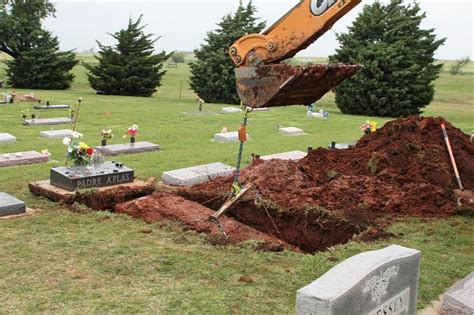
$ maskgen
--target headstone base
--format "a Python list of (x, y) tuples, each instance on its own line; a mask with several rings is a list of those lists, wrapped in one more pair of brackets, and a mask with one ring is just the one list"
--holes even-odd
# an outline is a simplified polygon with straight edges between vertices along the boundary
[(33, 119), (27, 119), (24, 121), (24, 125), (51, 125), (68, 124), (72, 124), (73, 120), (70, 118), (64, 117), (61, 117), (57, 118), (47, 118), (39, 119), (41, 118)]
[(70, 105), (36, 105), (35, 104), (34, 109), (39, 110), (45, 110), (62, 109), (70, 109)]
[(6, 167), (22, 165), (36, 164), (41, 163), (45, 163), (49, 161), (49, 156), (40, 153), (35, 151), (29, 151), (25, 152), (18, 152), (14, 153), (0, 154), (0, 167)]
[[(214, 139), (216, 142), (225, 143), (235, 142), (239, 142), (239, 138), (238, 133), (236, 130), (235, 132), (231, 132), (219, 133), (214, 135)], [(247, 133), (247, 139), (249, 139), (249, 135)]]
[(16, 142), (16, 137), (8, 133), (0, 133), (0, 144), (10, 143), (12, 142)]
[(208, 181), (215, 177), (224, 176), (228, 176), (232, 175), (235, 170), (235, 168), (219, 162), (214, 163), (186, 168), (163, 172), (162, 180), (165, 185), (182, 186), (189, 186), (203, 183)]
[(296, 161), (300, 160), (305, 157), (306, 157), (307, 153), (302, 151), (288, 151), (290, 152), (286, 152), (268, 155), (262, 156), (261, 155), (260, 159), (265, 160), (270, 160), (274, 159), (281, 160), (291, 160)]
[(133, 144), (127, 143), (129, 144), (118, 144), (103, 146), (96, 146), (96, 150), (106, 156), (114, 156), (122, 154), (132, 154), (146, 152), (156, 151), (160, 150), (160, 146), (156, 144), (144, 141), (140, 141)]

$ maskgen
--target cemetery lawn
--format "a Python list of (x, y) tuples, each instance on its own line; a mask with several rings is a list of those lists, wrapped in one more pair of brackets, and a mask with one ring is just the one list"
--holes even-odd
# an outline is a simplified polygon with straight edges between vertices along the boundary
[[(17, 143), (0, 144), (0, 153), (48, 149), (53, 159), (51, 163), (0, 169), (0, 190), (25, 201), (31, 208), (42, 209), (40, 213), (28, 218), (0, 221), (0, 313), (136, 313), (176, 312), (212, 313), (293, 313), (296, 290), (310, 283), (339, 262), (362, 251), (382, 248), (393, 243), (421, 250), (422, 256), (418, 308), (426, 307), (455, 282), (474, 270), (474, 216), (464, 214), (445, 219), (402, 218), (388, 228), (394, 237), (369, 243), (350, 242), (313, 255), (289, 252), (279, 253), (265, 253), (252, 250), (252, 244), (242, 247), (215, 247), (208, 244), (204, 236), (185, 231), (178, 225), (149, 224), (128, 217), (107, 212), (95, 212), (83, 207), (76, 207), (74, 212), (66, 207), (32, 195), (28, 190), (28, 182), (48, 179), (50, 167), (65, 165), (65, 147), (60, 139), (39, 139), (39, 131), (50, 130), (50, 126), (23, 126), (20, 111), (33, 107), (34, 103), (18, 103), (13, 105), (0, 105), (0, 132), (8, 132), (17, 137)], [(79, 97), (83, 98), (77, 130), (84, 134), (84, 141), (90, 145), (99, 145), (101, 128), (111, 128), (115, 135), (110, 144), (125, 142), (122, 136), (127, 128), (135, 123), (139, 125), (139, 139), (160, 144), (162, 151), (122, 156), (114, 158), (133, 168), (139, 178), (160, 177), (163, 171), (218, 161), (231, 165), (235, 164), (238, 144), (219, 144), (210, 140), (225, 126), (232, 132), (240, 126), (241, 114), (224, 114), (205, 116), (185, 114), (197, 111), (198, 105), (188, 84), (189, 68), (180, 63), (178, 68), (169, 68), (157, 93), (152, 98), (99, 96), (89, 87), (84, 66), (78, 65), (74, 70), (76, 77), (72, 89), (64, 91), (17, 90), (20, 94), (34, 92), (35, 96), (55, 104), (76, 105)], [(304, 107), (273, 108), (270, 112), (251, 112), (248, 129), (250, 139), (244, 148), (244, 163), (248, 165), (251, 152), (261, 155), (328, 145), (332, 141), (341, 142), (355, 140), (361, 136), (359, 125), (369, 118), (382, 125), (389, 120), (384, 118), (342, 115), (336, 108), (333, 95), (327, 95), (317, 103), (331, 114), (328, 120), (307, 119)], [(425, 115), (443, 116), (467, 134), (474, 128), (474, 64), (470, 62), (463, 75), (454, 76), (444, 71), (436, 82), (436, 97), (426, 109)], [(277, 125), (302, 128), (308, 135), (294, 137), (278, 135)], [(40, 118), (69, 116), (68, 110), (36, 111)], [(204, 111), (220, 112), (224, 104), (204, 104)], [(85, 62), (94, 62), (90, 56), (78, 56)], [(1, 61), (4, 56), (0, 55), (0, 80), (4, 77)], [(71, 125), (58, 125), (53, 129), (70, 129)], [(243, 276), (251, 277), (251, 282), (238, 281)]]

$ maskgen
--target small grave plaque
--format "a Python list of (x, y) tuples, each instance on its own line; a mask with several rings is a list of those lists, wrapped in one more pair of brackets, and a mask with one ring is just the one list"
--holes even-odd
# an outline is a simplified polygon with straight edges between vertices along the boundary
[[(214, 139), (216, 142), (227, 143), (234, 142), (238, 142), (239, 140), (238, 132), (236, 130), (235, 132), (231, 132), (219, 133), (214, 135)], [(247, 139), (249, 139), (249, 135), (247, 133)]]
[(474, 314), (474, 272), (471, 272), (467, 277), (456, 283), (443, 295), (442, 300), (442, 313), (445, 315), (470, 315)]
[(50, 139), (59, 138), (71, 137), (73, 132), (73, 131), (69, 129), (65, 129), (63, 130), (59, 130), (41, 131), (40, 133), (40, 137), (42, 138), (46, 138)]
[(0, 133), (0, 144), (15, 142), (16, 142), (16, 137), (8, 133)]
[(35, 104), (34, 109), (39, 110), (44, 110), (61, 109), (69, 109), (70, 107), (70, 105), (36, 105)]
[(26, 206), (24, 202), (8, 194), (1, 192), (0, 193), (0, 217), (18, 214), (25, 213), (26, 209)]
[(308, 153), (301, 151), (288, 151), (290, 152), (286, 152), (269, 155), (259, 157), (261, 158), (259, 159), (266, 160), (270, 160), (274, 159), (283, 160), (291, 160), (296, 161), (300, 160), (305, 157)]
[(82, 189), (96, 187), (104, 187), (113, 185), (133, 182), (134, 178), (134, 170), (120, 163), (114, 162), (107, 162), (95, 167), (91, 166), (87, 167), (60, 167), (52, 168), (50, 172), (50, 181), (51, 185), (59, 187), (69, 191), (73, 191), (78, 189)]
[(241, 109), (234, 107), (224, 107), (222, 110), (223, 113), (236, 113), (241, 112)]
[(365, 252), (354, 256), (337, 265), (315, 281), (303, 288), (298, 290), (296, 301), (296, 314), (314, 314), (337, 315), (356, 314), (383, 315), (387, 314), (396, 315), (416, 315), (417, 290), (418, 286), (420, 251), (396, 245), (392, 245), (383, 249)]
[(163, 172), (162, 180), (164, 184), (169, 185), (181, 186), (194, 185), (206, 182), (216, 177), (223, 176), (230, 176), (235, 170), (235, 168), (219, 162), (214, 163), (186, 168)]
[(337, 143), (333, 142), (327, 147), (330, 149), (348, 149), (353, 147), (357, 144), (353, 142), (349, 143)]
[(279, 128), (279, 132), (282, 134), (287, 135), (302, 135), (304, 134), (303, 130), (298, 128), (292, 127), (282, 127), (284, 128)]
[(160, 146), (156, 144), (144, 141), (140, 141), (133, 144), (128, 143), (126, 144), (118, 144), (103, 146), (96, 146), (96, 150), (106, 156), (115, 156), (121, 154), (132, 154), (145, 152), (156, 151), (160, 149)]
[(58, 117), (60, 118), (56, 118), (30, 119), (26, 119), (24, 122), (25, 125), (54, 125), (65, 124), (69, 124), (73, 123), (73, 119), (66, 117)]
[(49, 156), (40, 153), (35, 151), (29, 151), (27, 152), (20, 152), (12, 153), (0, 154), (0, 167), (6, 167), (13, 166), (30, 164), (45, 163), (49, 161)]

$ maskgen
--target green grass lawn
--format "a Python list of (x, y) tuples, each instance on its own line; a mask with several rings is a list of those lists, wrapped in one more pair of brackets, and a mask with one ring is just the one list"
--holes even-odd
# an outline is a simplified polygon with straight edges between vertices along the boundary
[[(53, 163), (0, 169), (0, 190), (12, 194), (43, 211), (34, 217), (0, 222), (0, 313), (136, 313), (176, 312), (208, 313), (293, 313), (296, 290), (314, 280), (340, 261), (362, 251), (381, 248), (393, 243), (418, 249), (422, 252), (421, 274), (418, 306), (422, 308), (455, 282), (474, 269), (474, 218), (470, 216), (457, 216), (446, 219), (400, 219), (388, 229), (397, 237), (370, 243), (351, 242), (314, 255), (295, 253), (257, 253), (249, 247), (215, 247), (207, 244), (203, 236), (184, 231), (177, 225), (149, 225), (125, 216), (104, 212), (82, 211), (73, 213), (64, 207), (28, 193), (27, 182), (48, 179), (50, 167), (65, 164), (65, 147), (60, 140), (39, 139), (39, 131), (52, 129), (47, 126), (23, 126), (20, 111), (34, 106), (31, 102), (0, 106), (0, 132), (9, 132), (17, 137), (17, 143), (0, 145), (0, 153), (48, 149), (52, 154)], [(119, 156), (119, 160), (134, 168), (138, 177), (161, 176), (162, 171), (218, 161), (234, 165), (239, 144), (219, 144), (210, 140), (224, 127), (234, 131), (240, 126), (241, 114), (196, 116), (183, 113), (197, 111), (198, 106), (188, 84), (189, 68), (181, 63), (178, 68), (169, 68), (157, 93), (152, 98), (99, 96), (89, 87), (84, 66), (78, 65), (74, 70), (76, 79), (70, 91), (16, 90), (21, 93), (31, 93), (54, 104), (76, 104), (79, 97), (83, 98), (77, 130), (84, 134), (84, 141), (91, 145), (99, 145), (101, 128), (112, 128), (116, 136), (108, 143), (121, 143), (124, 131), (135, 122), (141, 130), (138, 139), (159, 143), (163, 149), (158, 152)], [(268, 112), (251, 113), (248, 128), (250, 139), (245, 146), (244, 163), (249, 163), (250, 153), (267, 154), (327, 145), (332, 141), (350, 141), (360, 138), (359, 125), (369, 118), (382, 125), (388, 119), (342, 115), (335, 106), (333, 95), (329, 94), (317, 103), (331, 114), (328, 120), (307, 119), (304, 107), (275, 108)], [(443, 116), (467, 133), (474, 129), (474, 74), (472, 62), (466, 69), (466, 74), (454, 76), (445, 71), (436, 82), (435, 100), (426, 108), (425, 115)], [(308, 135), (297, 137), (286, 137), (278, 134), (276, 125), (301, 127)], [(68, 116), (68, 110), (36, 112), (41, 117)], [(204, 104), (204, 110), (220, 112), (223, 104)], [(238, 282), (242, 275), (252, 276), (254, 283)], [(95, 62), (91, 56), (79, 56), (85, 63)], [(71, 128), (63, 124), (53, 129)], [(152, 233), (146, 234), (141, 231), (150, 228)], [(0, 80), (5, 76), (0, 69)], [(181, 99), (179, 88), (182, 84)]]

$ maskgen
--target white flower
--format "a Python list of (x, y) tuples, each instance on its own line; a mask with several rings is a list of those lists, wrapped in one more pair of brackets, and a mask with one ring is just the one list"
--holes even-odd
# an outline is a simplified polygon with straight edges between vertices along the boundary
[(74, 131), (72, 135), (73, 138), (76, 139), (82, 138), (83, 135), (81, 133)]
[(67, 146), (69, 146), (71, 143), (71, 139), (67, 137), (63, 138), (63, 144)]

